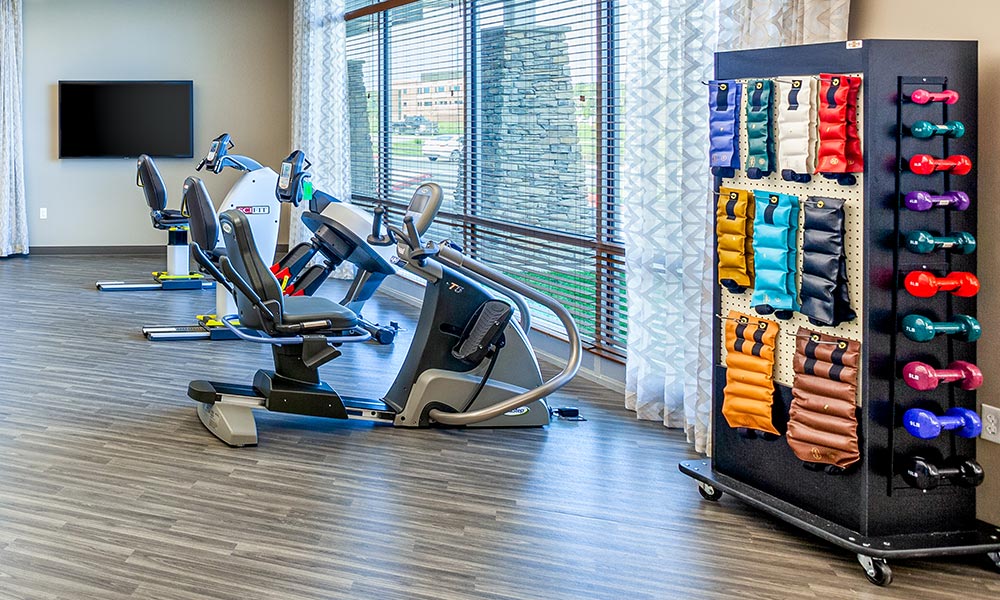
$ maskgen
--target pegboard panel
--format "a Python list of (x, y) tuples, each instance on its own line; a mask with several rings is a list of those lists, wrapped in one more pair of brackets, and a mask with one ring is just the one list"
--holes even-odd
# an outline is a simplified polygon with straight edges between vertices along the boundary
[[(845, 248), (848, 276), (848, 286), (851, 304), (857, 314), (855, 319), (833, 328), (810, 324), (807, 317), (796, 311), (789, 320), (774, 319), (773, 315), (757, 315), (779, 323), (780, 329), (776, 343), (774, 381), (791, 388), (794, 376), (792, 363), (795, 351), (795, 334), (800, 326), (852, 340), (862, 341), (864, 312), (861, 308), (863, 304), (864, 263), (863, 259), (864, 237), (863, 215), (864, 205), (864, 173), (857, 173), (857, 183), (848, 187), (815, 174), (809, 183), (788, 182), (781, 178), (779, 169), (775, 169), (769, 176), (756, 180), (747, 178), (744, 171), (738, 170), (735, 177), (722, 179), (722, 186), (741, 189), (773, 191), (798, 196), (802, 202), (809, 195), (845, 199)], [(727, 316), (730, 310), (756, 315), (751, 306), (752, 288), (741, 294), (734, 294), (722, 287), (720, 298), (721, 316)], [(745, 164), (748, 148), (745, 120), (747, 95), (745, 86), (741, 97), (739, 142), (741, 165)], [(800, 210), (797, 237), (798, 261), (796, 290), (800, 288), (803, 256), (802, 251), (804, 211)], [(864, 149), (864, 121), (863, 100), (866, 86), (862, 80), (857, 109), (858, 132)], [(812, 78), (818, 80), (818, 74), (781, 77), (784, 80)], [(717, 318), (722, 340), (725, 339), (725, 320)], [(720, 350), (720, 364), (725, 364), (726, 351), (724, 342)], [(861, 405), (861, 388), (859, 384), (856, 404)], [(858, 381), (861, 381), (863, 365), (859, 367)], [(864, 79), (860, 72), (847, 74)], [(738, 79), (744, 85), (749, 79)]]

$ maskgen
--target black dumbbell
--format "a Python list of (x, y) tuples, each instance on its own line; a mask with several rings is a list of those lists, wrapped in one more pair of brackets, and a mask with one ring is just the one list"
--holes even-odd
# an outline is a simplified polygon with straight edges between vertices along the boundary
[(956, 485), (966, 487), (975, 487), (981, 484), (984, 479), (984, 471), (977, 461), (970, 458), (954, 457), (945, 461), (941, 466), (936, 465), (921, 456), (911, 456), (904, 461), (902, 477), (906, 483), (912, 487), (923, 490), (935, 489), (943, 480), (947, 480)]
[(916, 230), (908, 233), (906, 237), (907, 248), (912, 252), (920, 254), (928, 254), (940, 249), (949, 249), (964, 254), (970, 254), (976, 250), (976, 238), (969, 232), (959, 232), (945, 236), (935, 236), (925, 230)]
[(968, 315), (955, 314), (949, 322), (935, 322), (931, 319), (919, 314), (909, 314), (904, 317), (902, 323), (902, 331), (908, 339), (918, 342), (927, 342), (933, 339), (936, 335), (945, 334), (952, 335), (960, 341), (973, 342), (981, 338), (982, 328), (977, 319)]

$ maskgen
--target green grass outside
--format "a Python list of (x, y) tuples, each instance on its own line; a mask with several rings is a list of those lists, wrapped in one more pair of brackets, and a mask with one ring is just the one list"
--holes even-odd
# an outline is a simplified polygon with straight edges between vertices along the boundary
[(392, 151), (393, 156), (422, 156), (422, 151), (423, 139), (418, 138), (412, 139), (399, 139), (393, 138)]
[[(511, 272), (506, 273), (514, 279), (531, 286), (537, 290), (557, 298), (564, 297), (572, 294), (572, 288), (587, 290), (586, 296), (579, 298), (584, 302), (591, 302), (590, 290), (594, 290), (596, 285), (596, 275), (592, 272), (582, 271), (562, 272), (553, 270), (548, 272), (549, 278), (541, 281), (538, 276), (530, 277), (525, 275), (523, 271)], [(582, 337), (594, 337), (596, 330), (595, 324), (596, 316), (589, 310), (583, 314), (577, 306), (566, 306), (574, 317)], [(626, 314), (626, 304), (623, 289), (619, 307), (621, 314)], [(548, 321), (552, 320), (551, 316), (541, 320)], [(534, 310), (540, 307), (531, 303)], [(549, 315), (547, 309), (544, 314)]]

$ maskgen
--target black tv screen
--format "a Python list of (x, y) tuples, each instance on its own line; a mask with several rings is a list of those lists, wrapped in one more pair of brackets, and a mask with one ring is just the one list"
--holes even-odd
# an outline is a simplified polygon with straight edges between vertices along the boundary
[(159, 157), (193, 157), (193, 81), (59, 81), (59, 158), (136, 157), (143, 154)]

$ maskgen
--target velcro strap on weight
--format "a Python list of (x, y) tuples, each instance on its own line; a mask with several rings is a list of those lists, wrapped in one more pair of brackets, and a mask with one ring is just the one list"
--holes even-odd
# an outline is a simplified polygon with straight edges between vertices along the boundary
[(775, 114), (776, 134), (776, 156), (777, 168), (783, 171), (787, 170), (803, 175), (813, 173), (815, 158), (816, 104), (814, 100), (814, 80), (810, 78), (797, 79), (776, 81), (777, 97)]
[(734, 293), (742, 293), (745, 288), (752, 287), (754, 268), (752, 247), (754, 203), (750, 198), (750, 191), (720, 187), (718, 194), (716, 229), (718, 242), (719, 276), (719, 283)]
[(812, 196), (804, 203), (803, 242), (802, 246), (803, 260), (800, 294), (801, 305), (800, 312), (808, 317), (813, 324), (823, 326), (836, 326), (857, 316), (850, 305), (847, 276), (845, 246), (845, 200)]
[(796, 337), (796, 352), (792, 362), (795, 375), (792, 392), (793, 398), (789, 413), (787, 440), (794, 454), (806, 463), (828, 464), (843, 468), (858, 461), (860, 457), (857, 431), (856, 398), (857, 373), (860, 354), (860, 342), (839, 338), (799, 327)]
[(760, 314), (768, 314), (772, 311), (796, 311), (799, 307), (795, 284), (797, 267), (797, 239), (799, 204), (797, 196), (762, 190), (754, 190), (755, 210), (753, 229), (754, 271), (754, 291), (750, 303)]
[(777, 435), (781, 433), (773, 426), (772, 409), (774, 392), (773, 375), (775, 345), (779, 327), (775, 322), (731, 310), (725, 322), (726, 378), (722, 410), (723, 415), (730, 427), (751, 429)]
[(739, 169), (740, 165), (738, 148), (739, 134), (739, 118), (742, 84), (731, 80), (709, 81), (710, 167), (717, 167)]

